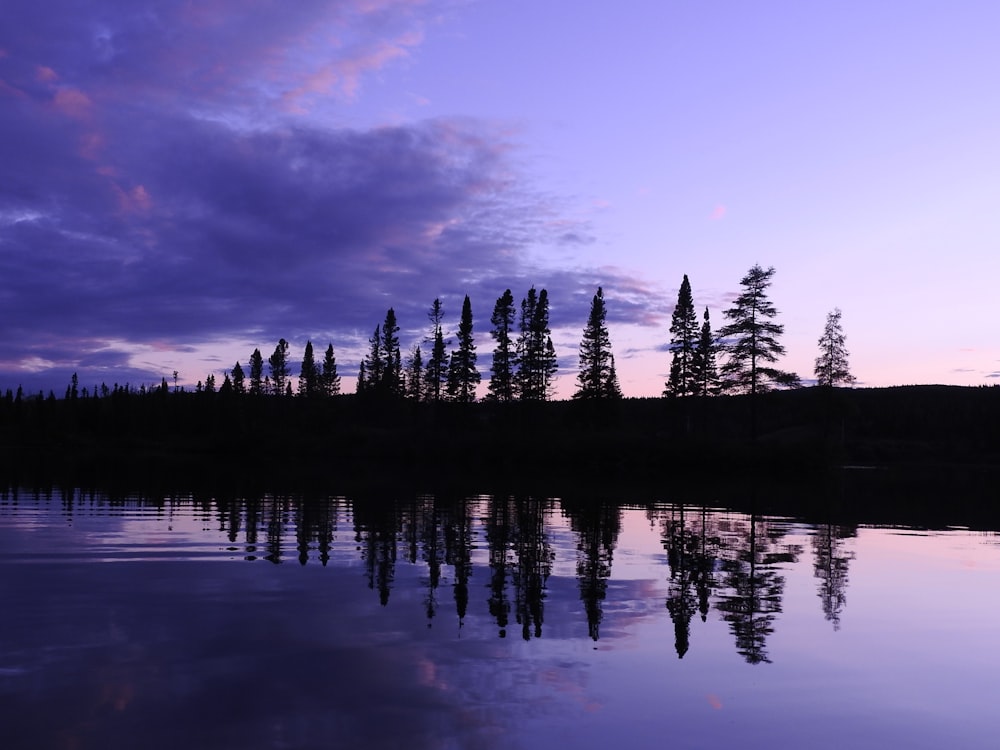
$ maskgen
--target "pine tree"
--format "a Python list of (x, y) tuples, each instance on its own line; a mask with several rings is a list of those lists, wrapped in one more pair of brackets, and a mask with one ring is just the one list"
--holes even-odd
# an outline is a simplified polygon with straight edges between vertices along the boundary
[(516, 359), (517, 369), (514, 379), (515, 388), (519, 399), (523, 401), (545, 401), (551, 396), (557, 364), (553, 345), (551, 341), (549, 325), (549, 308), (547, 292), (544, 288), (538, 293), (532, 286), (521, 304), (520, 331), (516, 347)]
[(398, 335), (399, 329), (393, 308), (388, 308), (382, 328), (382, 350), (384, 358), (384, 366), (382, 376), (381, 391), (385, 394), (391, 396), (397, 396), (402, 394), (402, 362)]
[(743, 290), (731, 309), (724, 311), (724, 315), (730, 322), (719, 330), (719, 337), (725, 341), (724, 349), (728, 356), (722, 370), (725, 386), (734, 392), (755, 394), (777, 387), (798, 387), (800, 383), (797, 375), (769, 366), (785, 353), (784, 346), (778, 341), (785, 327), (772, 321), (778, 312), (766, 294), (775, 270), (772, 266), (766, 270), (755, 264), (740, 282)]
[(240, 395), (244, 394), (246, 389), (244, 372), (238, 360), (232, 370), (232, 386), (233, 392)]
[(413, 345), (405, 365), (405, 381), (404, 385), (406, 398), (415, 402), (419, 402), (424, 400), (424, 378), (422, 356), (421, 350), (419, 345)]
[(623, 396), (616, 370), (614, 354), (610, 358), (610, 370), (608, 379), (605, 385), (606, 398), (613, 399), (621, 399)]
[(514, 298), (509, 288), (496, 301), (491, 320), (491, 335), (495, 342), (492, 360), (490, 381), (488, 388), (488, 398), (505, 403), (513, 401), (515, 393), (514, 384), (515, 350), (512, 335), (515, 318)]
[(473, 334), (473, 322), (470, 298), (466, 295), (463, 303), (457, 336), (458, 340), (458, 349), (450, 356), (447, 391), (450, 399), (462, 403), (472, 403), (476, 397), (476, 387), (481, 381), (481, 376), (476, 366), (477, 357)]
[(436, 402), (442, 400), (442, 389), (446, 387), (448, 376), (448, 355), (442, 327), (443, 313), (443, 308), (440, 298), (436, 298), (433, 303), (428, 313), (428, 317), (432, 324), (432, 332), (428, 341), (431, 345), (431, 352), (424, 370), (426, 385), (425, 394), (428, 401)]
[(841, 324), (841, 310), (837, 308), (828, 314), (823, 334), (818, 342), (820, 355), (815, 362), (815, 375), (819, 386), (833, 387), (839, 384), (850, 385), (855, 382), (855, 378), (850, 372), (848, 361), (848, 351), (846, 347), (846, 339)]
[(580, 346), (579, 360), (578, 389), (573, 395), (573, 399), (593, 399), (614, 398), (616, 392), (620, 396), (614, 371), (610, 339), (606, 324), (606, 307), (602, 289), (600, 286), (593, 298), (588, 319)]
[(321, 373), (319, 367), (315, 361), (314, 350), (311, 340), (306, 343), (300, 371), (297, 390), (299, 396), (310, 398), (316, 397), (322, 394), (321, 383)]
[(330, 343), (325, 353), (321, 371), (321, 385), (323, 393), (328, 396), (332, 396), (339, 395), (341, 387), (341, 379), (338, 373), (334, 350), (332, 343)]
[(250, 357), (250, 378), (249, 393), (252, 395), (260, 395), (265, 393), (263, 379), (263, 359), (259, 349), (256, 347)]
[(287, 341), (282, 337), (276, 346), (275, 350), (268, 360), (273, 393), (280, 396), (285, 394), (285, 387), (288, 380), (288, 354), (289, 346)]
[(670, 331), (672, 335), (670, 346), (672, 357), (668, 379), (664, 392), (665, 396), (685, 397), (696, 394), (697, 384), (694, 369), (694, 359), (699, 330), (688, 276), (684, 274), (672, 316)]
[(381, 326), (377, 324), (372, 335), (369, 339), (369, 351), (362, 363), (359, 375), (359, 392), (373, 393), (377, 391), (383, 379), (384, 361), (382, 349), (382, 335)]
[(720, 390), (718, 370), (716, 361), (717, 345), (710, 321), (709, 311), (706, 306), (699, 338), (693, 353), (692, 368), (696, 383), (696, 395), (703, 396), (718, 395)]

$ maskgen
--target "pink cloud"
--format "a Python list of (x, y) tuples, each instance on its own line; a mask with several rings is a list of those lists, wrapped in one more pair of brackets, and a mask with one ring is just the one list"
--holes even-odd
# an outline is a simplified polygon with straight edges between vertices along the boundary
[(92, 103), (90, 99), (82, 92), (77, 89), (71, 88), (64, 88), (58, 90), (55, 95), (53, 102), (57, 110), (70, 117), (79, 118), (83, 118), (89, 114)]
[(723, 219), (726, 215), (727, 211), (727, 206), (720, 204), (715, 206), (710, 215), (710, 219), (714, 221), (718, 221)]
[(46, 83), (54, 81), (59, 78), (58, 74), (51, 68), (47, 66), (38, 66), (36, 69), (35, 78), (40, 82)]
[(359, 88), (361, 77), (366, 73), (381, 69), (391, 61), (408, 56), (411, 48), (417, 46), (423, 39), (423, 34), (418, 31), (410, 31), (401, 35), (394, 40), (382, 42), (372, 48), (346, 58), (329, 63), (304, 77), (299, 85), (282, 95), (282, 106), (289, 112), (303, 113), (309, 110), (301, 101), (310, 96), (322, 96), (330, 94), (337, 90), (347, 98), (354, 98)]
[(124, 213), (131, 214), (146, 214), (152, 209), (152, 200), (148, 193), (143, 185), (139, 185), (127, 191), (115, 184), (114, 188), (119, 205), (119, 209)]
[(22, 98), (27, 97), (25, 93), (19, 89), (7, 83), (4, 79), (0, 78), (0, 95), (6, 95), (18, 98)]

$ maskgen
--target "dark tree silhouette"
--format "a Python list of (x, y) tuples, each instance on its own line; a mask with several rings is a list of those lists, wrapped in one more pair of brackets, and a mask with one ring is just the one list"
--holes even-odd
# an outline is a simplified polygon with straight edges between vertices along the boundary
[(669, 346), (672, 356), (669, 374), (663, 395), (667, 396), (682, 397), (694, 395), (698, 392), (698, 381), (695, 365), (696, 350), (699, 337), (699, 332), (690, 283), (686, 273), (679, 288), (677, 300), (672, 316), (670, 331), (672, 337)]
[(299, 375), (297, 391), (299, 396), (314, 398), (322, 394), (321, 372), (315, 360), (314, 349), (311, 341), (307, 341), (304, 352)]
[(728, 356), (722, 368), (725, 387), (734, 392), (755, 394), (777, 387), (799, 387), (799, 376), (769, 366), (786, 352), (779, 339), (784, 329), (783, 325), (772, 322), (778, 311), (766, 295), (775, 271), (772, 266), (766, 270), (755, 264), (740, 282), (743, 290), (729, 310), (724, 311), (724, 315), (730, 322), (719, 330), (719, 336), (724, 342), (724, 348)]
[(844, 540), (856, 536), (855, 527), (824, 524), (816, 528), (812, 537), (814, 572), (819, 582), (818, 593), (826, 620), (832, 623), (834, 630), (840, 630), (840, 617), (846, 602), (846, 589), (848, 581), (848, 569), (850, 561), (854, 558), (854, 553), (843, 549)]
[(322, 365), (320, 381), (322, 392), (327, 396), (334, 396), (340, 394), (341, 381), (338, 370), (333, 346), (331, 342), (326, 349)]
[(846, 347), (846, 338), (841, 325), (841, 310), (837, 308), (827, 315), (824, 331), (818, 342), (820, 356), (816, 358), (814, 370), (818, 386), (833, 387), (841, 384), (850, 385), (856, 380), (850, 372), (848, 361), (848, 351)]
[(232, 376), (232, 389), (234, 393), (241, 395), (246, 392), (245, 375), (239, 361), (237, 361), (231, 372)]
[(573, 399), (603, 399), (620, 397), (621, 394), (617, 382), (609, 334), (606, 324), (606, 307), (602, 288), (598, 287), (597, 291), (593, 298), (588, 319), (580, 345), (579, 361), (578, 388), (573, 395)]
[(289, 344), (284, 338), (280, 338), (273, 353), (268, 359), (272, 389), (274, 394), (281, 396), (285, 394), (288, 382), (289, 368), (288, 360)]
[(429, 340), (431, 351), (424, 370), (426, 385), (425, 393), (427, 401), (436, 402), (442, 400), (448, 377), (448, 355), (442, 327), (443, 309), (440, 298), (436, 298), (433, 303), (428, 313), (428, 317), (432, 324), (432, 331)]
[(508, 625), (511, 606), (507, 594), (508, 577), (512, 568), (511, 549), (513, 543), (516, 514), (516, 502), (511, 498), (494, 497), (490, 500), (488, 514), (485, 520), (490, 572), (490, 594), (488, 602), (489, 612), (496, 622), (501, 639), (506, 637), (506, 629)]
[(260, 395), (264, 393), (263, 372), (263, 359), (259, 349), (256, 347), (250, 357), (250, 376), (249, 393), (252, 395)]
[(522, 626), (522, 639), (528, 640), (541, 637), (544, 618), (544, 601), (546, 594), (546, 583), (551, 570), (554, 555), (545, 530), (544, 523), (548, 502), (537, 498), (522, 498), (516, 505), (516, 523), (514, 541), (516, 564), (513, 577), (516, 621)]
[(532, 286), (521, 304), (520, 331), (516, 348), (517, 371), (514, 379), (515, 389), (521, 401), (547, 401), (551, 396), (557, 364), (549, 327), (549, 305), (547, 292), (544, 288), (538, 293)]
[(457, 336), (458, 340), (458, 347), (451, 355), (449, 367), (447, 389), (449, 399), (462, 403), (472, 403), (476, 397), (476, 388), (482, 378), (476, 366), (477, 357), (473, 334), (473, 319), (470, 298), (466, 294), (463, 303)]
[(422, 356), (421, 350), (419, 345), (413, 345), (405, 363), (404, 384), (406, 398), (412, 401), (417, 402), (424, 400), (424, 378)]
[(679, 658), (683, 658), (690, 646), (690, 623), (698, 609), (698, 600), (696, 595), (697, 579), (699, 568), (697, 563), (698, 545), (698, 538), (688, 532), (685, 520), (685, 506), (680, 504), (677, 518), (671, 518), (666, 525), (663, 542), (668, 554), (670, 573), (666, 606), (674, 626), (675, 636), (675, 649)]
[(716, 360), (717, 344), (711, 325), (709, 311), (706, 306), (700, 331), (700, 335), (694, 350), (692, 360), (692, 367), (696, 383), (696, 394), (700, 396), (710, 396), (717, 395), (721, 391)]
[(585, 503), (579, 506), (573, 506), (564, 502), (563, 508), (570, 518), (572, 530), (579, 535), (577, 547), (577, 576), (580, 593), (587, 617), (589, 635), (595, 642), (599, 639), (601, 622), (603, 618), (602, 603), (606, 597), (608, 582), (611, 576), (613, 555), (621, 528), (621, 512), (618, 504), (609, 502)]
[(514, 298), (508, 288), (496, 301), (491, 320), (491, 335), (495, 342), (491, 368), (491, 376), (488, 388), (489, 399), (507, 403), (513, 401), (515, 395), (514, 378), (516, 359), (512, 334), (515, 318)]
[(376, 327), (369, 341), (370, 347), (369, 352), (362, 364), (364, 372), (359, 372), (359, 393), (371, 394), (384, 397), (402, 395), (402, 366), (398, 333), (399, 329), (393, 308), (388, 308), (383, 324)]

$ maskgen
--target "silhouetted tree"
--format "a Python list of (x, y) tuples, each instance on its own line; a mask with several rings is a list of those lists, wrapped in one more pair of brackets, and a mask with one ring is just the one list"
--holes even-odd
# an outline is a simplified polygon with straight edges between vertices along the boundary
[(424, 381), (422, 357), (421, 349), (419, 345), (413, 345), (406, 361), (404, 377), (405, 385), (405, 395), (407, 399), (416, 402), (421, 402), (424, 398)]
[(778, 341), (785, 327), (772, 321), (778, 311), (766, 295), (774, 273), (773, 266), (765, 270), (755, 264), (740, 282), (743, 290), (729, 310), (724, 311), (724, 315), (730, 322), (719, 330), (719, 337), (724, 340), (724, 347), (728, 357), (722, 369), (725, 387), (736, 392), (755, 394), (776, 387), (798, 387), (800, 383), (797, 375), (769, 366), (785, 353), (784, 346)]
[(549, 305), (547, 292), (544, 288), (538, 293), (532, 286), (521, 304), (520, 330), (516, 350), (517, 371), (514, 381), (519, 399), (523, 401), (546, 401), (551, 396), (557, 365), (555, 353), (550, 334), (549, 323)]
[(584, 330), (580, 346), (579, 360), (578, 389), (573, 395), (573, 399), (602, 399), (620, 397), (609, 335), (606, 324), (606, 308), (602, 288), (600, 286), (593, 298), (587, 323)]
[(383, 381), (381, 389), (385, 394), (394, 396), (402, 394), (402, 365), (400, 347), (398, 335), (399, 330), (393, 308), (388, 308), (382, 327), (382, 351), (385, 358), (385, 364), (383, 372)]
[(818, 342), (820, 353), (815, 362), (815, 373), (818, 386), (832, 387), (840, 384), (849, 385), (856, 380), (850, 372), (848, 361), (848, 351), (846, 347), (846, 339), (841, 324), (841, 310), (837, 308), (827, 315), (824, 331)]
[(325, 352), (321, 373), (321, 385), (323, 393), (327, 396), (334, 396), (340, 393), (341, 381), (338, 371), (333, 345), (330, 342)]
[(664, 536), (664, 545), (667, 551), (670, 576), (666, 606), (674, 626), (675, 634), (675, 649), (679, 658), (683, 658), (690, 646), (690, 623), (698, 608), (695, 593), (697, 570), (696, 559), (698, 540), (694, 535), (687, 533), (684, 504), (679, 505), (679, 517), (671, 519), (666, 525)]
[(473, 334), (473, 322), (470, 298), (466, 294), (463, 303), (457, 336), (458, 340), (458, 347), (451, 355), (449, 366), (447, 389), (449, 398), (460, 403), (472, 403), (476, 396), (476, 386), (481, 382), (481, 376), (476, 366), (477, 357)]
[(428, 317), (432, 324), (432, 332), (430, 337), (431, 349), (424, 371), (426, 386), (425, 394), (428, 401), (435, 402), (442, 400), (442, 389), (446, 387), (448, 376), (448, 355), (442, 327), (443, 313), (443, 308), (440, 298), (436, 298), (433, 303), (428, 313)]
[(515, 351), (512, 335), (515, 318), (514, 298), (508, 288), (496, 301), (491, 320), (492, 325), (491, 334), (495, 342), (491, 368), (491, 376), (488, 388), (488, 398), (502, 402), (511, 402), (514, 398)]
[(308, 340), (305, 347), (298, 382), (298, 395), (309, 398), (313, 398), (322, 394), (321, 373), (318, 365), (316, 364), (312, 342)]
[(685, 397), (696, 394), (698, 386), (695, 365), (695, 354), (698, 341), (699, 332), (690, 283), (686, 273), (679, 288), (677, 300), (672, 316), (670, 349), (672, 356), (669, 374), (664, 392), (665, 396)]
[(280, 396), (285, 395), (289, 369), (288, 359), (289, 343), (282, 337), (276, 346), (274, 351), (268, 360), (270, 371), (270, 375), (273, 393)]
[(816, 528), (812, 537), (814, 572), (819, 582), (818, 593), (826, 620), (832, 623), (834, 630), (839, 630), (841, 614), (846, 603), (846, 589), (848, 581), (848, 569), (850, 561), (855, 557), (853, 552), (842, 550), (844, 540), (856, 535), (856, 531), (853, 527), (824, 524)]
[(246, 392), (245, 377), (244, 372), (238, 360), (232, 370), (232, 388), (234, 393), (242, 395)]
[(249, 393), (252, 395), (260, 395), (265, 392), (264, 389), (263, 359), (260, 350), (255, 348), (250, 358), (250, 378)]
[(719, 376), (716, 361), (717, 345), (710, 321), (709, 311), (706, 306), (700, 331), (700, 335), (694, 350), (692, 360), (692, 368), (696, 384), (695, 393), (700, 396), (715, 396), (720, 392)]
[(589, 635), (596, 642), (599, 638), (600, 624), (603, 618), (602, 604), (605, 598), (612, 569), (613, 555), (621, 527), (621, 513), (618, 504), (610, 502), (586, 502), (578, 506), (563, 502), (563, 508), (571, 520), (571, 529), (578, 534), (576, 571), (580, 593), (587, 617)]
[(544, 603), (547, 579), (550, 573), (554, 556), (544, 526), (544, 522), (547, 508), (546, 501), (531, 497), (520, 500), (516, 505), (516, 531), (514, 542), (516, 565), (513, 576), (516, 620), (522, 627), (522, 638), (526, 640), (541, 637), (544, 614)]
[(382, 349), (383, 340), (381, 326), (377, 324), (372, 335), (369, 339), (369, 351), (362, 363), (359, 370), (358, 393), (376, 393), (383, 379), (383, 373), (385, 366), (385, 360)]

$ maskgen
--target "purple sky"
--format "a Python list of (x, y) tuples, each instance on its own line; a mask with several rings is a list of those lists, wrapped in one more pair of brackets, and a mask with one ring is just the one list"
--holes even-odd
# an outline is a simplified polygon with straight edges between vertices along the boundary
[(97, 0), (91, 3), (6, 1), (0, 32), (0, 386), (62, 391), (75, 370), (83, 384), (156, 382), (175, 371), (190, 385), (286, 338), (296, 366), (306, 340), (334, 344), (343, 374), (352, 376), (371, 332), (393, 305), (405, 349), (428, 334), (426, 309), (440, 295), (452, 331), (465, 293), (472, 298), (482, 371), (488, 371), (492, 345), (486, 329), (494, 301), (509, 286), (518, 301), (532, 284), (549, 290), (563, 397), (575, 388), (577, 347), (595, 286), (604, 285), (612, 338), (625, 395), (659, 395), (668, 367), (669, 316), (682, 275), (689, 274), (699, 310), (707, 305), (717, 326), (745, 271), (755, 263), (777, 267), (772, 296), (786, 327), (784, 366), (809, 379), (827, 311), (840, 306), (855, 374), (864, 385), (999, 382), (998, 340), (1000, 100), (994, 95), (1000, 6), (992, 2), (750, 3), (632, 2), (625, 6), (458, 0), (210, 1)]

